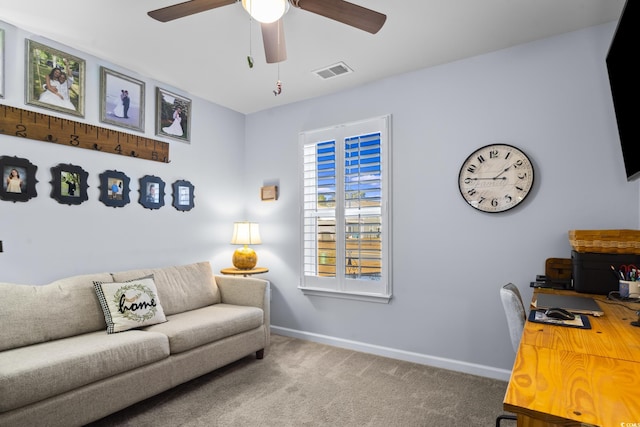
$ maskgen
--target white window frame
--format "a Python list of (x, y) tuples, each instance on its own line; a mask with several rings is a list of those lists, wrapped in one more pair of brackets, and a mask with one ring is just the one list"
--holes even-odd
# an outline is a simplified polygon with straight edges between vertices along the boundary
[[(299, 289), (306, 295), (326, 296), (383, 303), (388, 303), (392, 296), (392, 260), (391, 175), (391, 115), (378, 117), (316, 130), (301, 132), (299, 136), (300, 193), (301, 197), (300, 216), (301, 220), (300, 251), (300, 280)], [(382, 249), (381, 254), (381, 278), (375, 281), (349, 278), (344, 277), (345, 239), (344, 220), (346, 209), (338, 202), (336, 210), (336, 277), (325, 277), (305, 274), (305, 201), (305, 165), (305, 146), (335, 140), (336, 152), (336, 200), (344, 200), (344, 146), (346, 138), (380, 132), (381, 180), (382, 187), (381, 208), (382, 227), (381, 238)]]

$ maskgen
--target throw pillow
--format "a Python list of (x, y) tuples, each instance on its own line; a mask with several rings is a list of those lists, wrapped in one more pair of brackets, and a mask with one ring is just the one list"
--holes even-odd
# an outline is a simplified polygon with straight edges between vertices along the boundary
[(95, 281), (94, 286), (103, 311), (109, 334), (149, 325), (165, 322), (166, 318), (158, 297), (157, 290), (152, 276), (121, 283)]

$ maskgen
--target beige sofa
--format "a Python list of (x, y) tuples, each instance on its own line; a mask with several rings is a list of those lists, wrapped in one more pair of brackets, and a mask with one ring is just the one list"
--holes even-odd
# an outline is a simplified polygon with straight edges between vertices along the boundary
[[(214, 275), (208, 261), (188, 265), (69, 277), (46, 285), (34, 286), (0, 283), (0, 426), (66, 426), (83, 425), (254, 353), (260, 360), (269, 346), (269, 282), (257, 278)], [(93, 282), (122, 283), (150, 275), (157, 290), (156, 300), (162, 308), (167, 320), (157, 324), (115, 333), (107, 333), (105, 317)]]

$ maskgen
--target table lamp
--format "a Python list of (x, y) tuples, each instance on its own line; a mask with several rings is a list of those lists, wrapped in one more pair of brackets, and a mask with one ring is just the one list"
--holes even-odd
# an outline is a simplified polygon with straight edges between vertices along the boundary
[(234, 267), (243, 270), (249, 270), (254, 268), (257, 263), (257, 255), (254, 250), (246, 246), (249, 244), (261, 244), (261, 241), (259, 231), (259, 224), (250, 222), (235, 222), (234, 227), (233, 236), (231, 242), (233, 244), (243, 245), (243, 247), (239, 248), (234, 252), (232, 260)]

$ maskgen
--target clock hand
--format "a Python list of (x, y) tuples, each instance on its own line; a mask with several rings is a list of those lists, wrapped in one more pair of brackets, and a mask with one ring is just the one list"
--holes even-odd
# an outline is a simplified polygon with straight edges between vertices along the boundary
[(467, 178), (470, 180), (494, 180), (499, 179), (504, 180), (508, 179), (505, 177), (496, 177), (492, 178)]
[(497, 178), (501, 176), (499, 175), (503, 175), (502, 174), (510, 169), (512, 165), (510, 165), (502, 171), (495, 177), (492, 179), (499, 179)]

